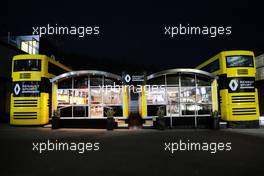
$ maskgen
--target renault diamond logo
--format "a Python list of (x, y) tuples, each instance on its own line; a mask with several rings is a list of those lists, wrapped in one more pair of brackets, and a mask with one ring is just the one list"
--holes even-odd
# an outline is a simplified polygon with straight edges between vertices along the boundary
[(229, 84), (229, 86), (232, 91), (236, 91), (238, 87), (238, 82), (236, 81), (238, 80), (232, 79)]
[(128, 84), (131, 80), (131, 79), (130, 75), (127, 74), (125, 77), (125, 80)]
[(16, 96), (17, 95), (19, 94), (21, 89), (18, 83), (17, 83), (14, 88), (14, 92)]

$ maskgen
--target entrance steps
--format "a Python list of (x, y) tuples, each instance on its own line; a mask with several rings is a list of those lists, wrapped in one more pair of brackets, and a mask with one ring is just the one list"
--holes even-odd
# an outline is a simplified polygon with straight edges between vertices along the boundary
[(129, 127), (128, 123), (124, 120), (116, 120), (117, 124), (117, 127), (120, 128), (128, 128)]
[(153, 128), (154, 127), (154, 123), (153, 120), (145, 120), (145, 123), (142, 124), (142, 127), (145, 128)]

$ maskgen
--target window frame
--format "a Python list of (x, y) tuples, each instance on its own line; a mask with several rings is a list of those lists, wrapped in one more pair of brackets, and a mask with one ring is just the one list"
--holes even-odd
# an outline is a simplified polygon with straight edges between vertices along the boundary
[[(218, 57), (217, 59), (204, 66), (199, 70), (201, 70), (211, 73), (215, 72), (216, 71), (220, 70), (220, 62)], [(211, 66), (218, 66), (214, 69), (208, 70), (211, 68), (213, 67)], [(216, 64), (218, 65), (213, 65)]]
[[(248, 68), (254, 68), (255, 67), (254, 60), (254, 56), (250, 55), (230, 55), (225, 57), (226, 59), (225, 60), (226, 64), (226, 68), (237, 68), (241, 67)], [(229, 56), (230, 57), (237, 57), (238, 56), (244, 56), (251, 57), (252, 65), (253, 66), (229, 66), (228, 64), (228, 60), (227, 62)]]
[[(42, 60), (40, 59), (20, 59), (18, 60), (14, 60), (13, 65), (13, 72), (21, 72), (28, 71), (31, 72), (29, 71), (35, 72), (41, 72), (42, 70)], [(29, 69), (23, 70), (20, 69), (19, 71), (16, 67), (16, 62), (22, 62), (22, 61), (26, 62), (30, 61), (34, 61), (39, 62), (38, 65), (39, 63), (38, 70), (34, 70), (30, 69), (30, 71)]]

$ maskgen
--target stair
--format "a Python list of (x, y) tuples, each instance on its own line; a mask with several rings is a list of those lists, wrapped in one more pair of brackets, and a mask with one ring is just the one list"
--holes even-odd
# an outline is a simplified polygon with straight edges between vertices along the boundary
[(117, 123), (117, 127), (120, 128), (128, 128), (129, 127), (128, 124), (128, 122), (127, 124), (125, 120), (118, 120), (116, 121)]
[(138, 113), (139, 109), (138, 111), (138, 100), (131, 100), (129, 109), (130, 111), (130, 113)]

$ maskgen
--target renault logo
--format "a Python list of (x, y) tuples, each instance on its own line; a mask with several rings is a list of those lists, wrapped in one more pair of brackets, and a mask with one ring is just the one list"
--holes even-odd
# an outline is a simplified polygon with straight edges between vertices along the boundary
[(229, 84), (229, 86), (232, 91), (236, 91), (238, 87), (238, 81), (236, 79), (232, 79)]
[(16, 96), (17, 95), (19, 94), (21, 89), (18, 83), (17, 83), (14, 88), (14, 92)]
[(125, 80), (128, 84), (131, 80), (131, 76), (127, 74), (125, 77)]

